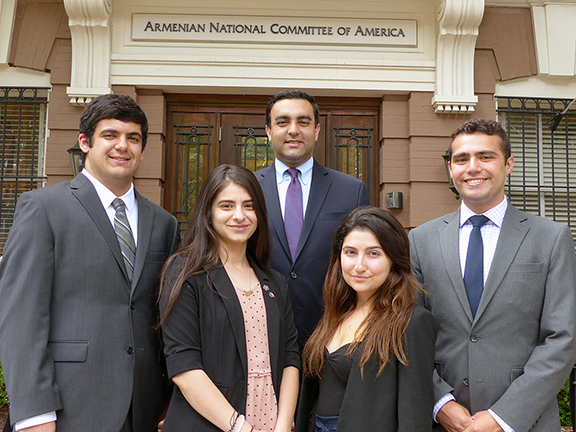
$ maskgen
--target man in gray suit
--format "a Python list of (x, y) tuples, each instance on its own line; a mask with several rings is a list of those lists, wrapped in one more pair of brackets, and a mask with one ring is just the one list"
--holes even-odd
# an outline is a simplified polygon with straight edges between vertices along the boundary
[(436, 430), (457, 431), (488, 431), (543, 432), (560, 431), (559, 417), (556, 396), (565, 381), (576, 358), (576, 261), (573, 240), (568, 227), (518, 210), (509, 204), (504, 194), (505, 177), (512, 171), (514, 164), (507, 135), (498, 123), (482, 119), (473, 119), (463, 124), (453, 133), (450, 151), (450, 173), (463, 201), (458, 211), (427, 223), (410, 232), (413, 271), (426, 292), (422, 302), (433, 313), (439, 328), (436, 345), (435, 406)]
[(0, 264), (0, 356), (9, 396), (11, 421), (16, 430), (72, 432), (154, 432), (167, 404), (169, 390), (155, 326), (157, 322), (156, 298), (160, 273), (165, 260), (174, 250), (179, 240), (177, 221), (174, 217), (136, 192), (132, 184), (133, 176), (140, 163), (147, 139), (148, 123), (143, 110), (129, 96), (107, 95), (96, 98), (86, 106), (80, 121), (79, 145), (85, 154), (85, 169), (73, 180), (23, 194), (18, 201), (14, 221)]

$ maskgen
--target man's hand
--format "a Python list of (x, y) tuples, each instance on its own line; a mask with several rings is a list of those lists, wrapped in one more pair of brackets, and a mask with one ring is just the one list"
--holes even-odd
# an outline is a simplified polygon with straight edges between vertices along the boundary
[(459, 432), (468, 431), (468, 428), (473, 422), (471, 414), (466, 408), (454, 401), (450, 401), (443, 405), (436, 417), (437, 422), (442, 425), (447, 432)]
[(503, 430), (496, 421), (491, 414), (487, 411), (481, 411), (472, 416), (472, 422), (465, 432), (503, 432)]
[(50, 423), (46, 423), (32, 427), (19, 430), (22, 432), (55, 432), (56, 430), (56, 422), (48, 422)]

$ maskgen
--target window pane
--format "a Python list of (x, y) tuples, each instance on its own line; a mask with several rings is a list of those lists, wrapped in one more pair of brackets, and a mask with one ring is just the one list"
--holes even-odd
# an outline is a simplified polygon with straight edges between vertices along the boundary
[(9, 88), (0, 88), (0, 184), (2, 191), (0, 198), (0, 253), (2, 253), (12, 223), (14, 211), (18, 197), (26, 191), (42, 187), (45, 181), (44, 172), (44, 153), (45, 117), (47, 100), (46, 96), (47, 90), (43, 89)]

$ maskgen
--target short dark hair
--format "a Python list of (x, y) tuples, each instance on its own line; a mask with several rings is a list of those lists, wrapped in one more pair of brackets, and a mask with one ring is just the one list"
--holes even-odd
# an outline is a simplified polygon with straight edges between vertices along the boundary
[(319, 125), (319, 109), (314, 97), (305, 92), (299, 90), (291, 89), (288, 90), (284, 90), (274, 95), (269, 101), (266, 108), (266, 125), (271, 128), (271, 118), (270, 114), (272, 109), (276, 102), (286, 99), (302, 99), (308, 101), (313, 106), (315, 125)]
[(146, 145), (149, 126), (147, 118), (144, 112), (141, 108), (130, 96), (124, 95), (107, 94), (95, 98), (86, 105), (80, 119), (79, 131), (88, 137), (89, 145), (92, 146), (92, 140), (97, 123), (104, 119), (116, 119), (125, 122), (133, 122), (139, 124), (142, 130), (142, 151)]
[[(492, 136), (495, 135), (499, 136), (501, 140), (500, 145), (506, 162), (511, 155), (511, 147), (508, 135), (499, 123), (495, 121), (481, 118), (474, 118), (476, 119), (471, 119), (462, 124), (451, 134), (452, 143), (456, 137), (462, 134), (470, 134), (479, 133)], [(451, 142), (449, 149), (450, 161), (452, 157), (452, 144)]]

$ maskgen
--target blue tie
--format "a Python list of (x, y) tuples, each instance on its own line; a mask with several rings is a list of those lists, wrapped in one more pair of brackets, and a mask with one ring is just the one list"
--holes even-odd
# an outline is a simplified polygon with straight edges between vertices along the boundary
[(296, 255), (297, 248), (303, 224), (303, 207), (302, 188), (298, 176), (299, 170), (290, 167), (287, 171), (291, 177), (291, 181), (288, 187), (285, 202), (285, 228), (288, 242), (291, 254), (292, 260), (294, 262)]
[(472, 315), (475, 316), (477, 311), (480, 300), (483, 290), (483, 242), (480, 228), (490, 219), (483, 215), (476, 215), (469, 218), (469, 220), (473, 226), (469, 241), (467, 253), (464, 278), (464, 282), (470, 306), (472, 311)]

